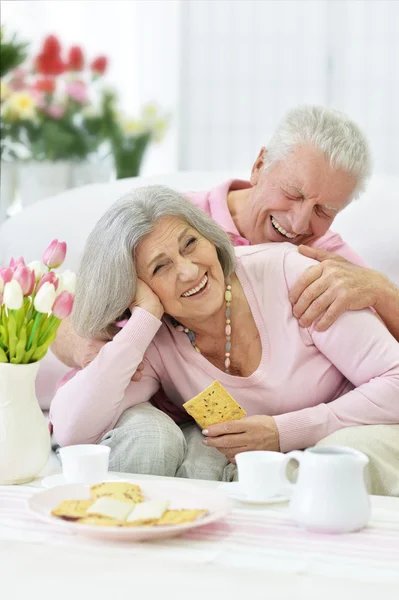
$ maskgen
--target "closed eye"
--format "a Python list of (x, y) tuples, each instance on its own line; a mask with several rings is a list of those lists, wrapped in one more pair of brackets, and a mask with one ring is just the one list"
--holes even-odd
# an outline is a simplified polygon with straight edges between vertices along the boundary
[(317, 216), (324, 218), (333, 218), (334, 215), (329, 214), (321, 207), (317, 205), (315, 208), (315, 213), (316, 211)]
[(158, 265), (154, 268), (153, 273), (154, 276), (163, 266), (166, 266), (163, 264), (159, 264), (161, 265)]
[(193, 245), (197, 240), (197, 238), (195, 237), (190, 237), (187, 241), (185, 245), (185, 247), (186, 249)]

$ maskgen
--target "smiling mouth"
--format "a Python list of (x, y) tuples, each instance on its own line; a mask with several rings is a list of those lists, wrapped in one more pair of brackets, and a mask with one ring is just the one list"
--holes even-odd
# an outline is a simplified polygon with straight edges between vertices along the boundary
[(270, 217), (272, 225), (275, 230), (276, 231), (286, 238), (291, 240), (297, 237), (297, 234), (287, 232), (278, 222), (273, 216)]
[(208, 283), (208, 276), (206, 272), (203, 278), (199, 284), (195, 287), (188, 290), (181, 295), (182, 297), (186, 298), (197, 295), (205, 289)]

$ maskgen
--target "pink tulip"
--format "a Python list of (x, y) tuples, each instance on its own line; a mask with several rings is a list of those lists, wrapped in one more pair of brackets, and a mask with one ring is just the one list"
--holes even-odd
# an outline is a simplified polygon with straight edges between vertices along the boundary
[(12, 280), (13, 276), (13, 269), (10, 267), (1, 267), (0, 270), (0, 290), (1, 292), (4, 288), (5, 284)]
[(25, 266), (26, 266), (23, 257), (21, 257), (17, 259), (15, 259), (12, 257), (8, 266), (14, 270), (20, 265)]
[(13, 279), (17, 281), (20, 285), (24, 296), (29, 296), (33, 291), (35, 283), (35, 275), (27, 266), (18, 265), (13, 275)]
[(70, 293), (64, 290), (56, 299), (52, 308), (53, 315), (59, 319), (65, 319), (71, 314), (73, 306), (74, 300), (74, 296)]
[(65, 242), (60, 242), (56, 239), (54, 239), (45, 251), (43, 255), (43, 262), (47, 267), (52, 268), (57, 268), (62, 265), (65, 259), (67, 247)]
[(47, 282), (51, 283), (54, 287), (56, 291), (57, 290), (59, 283), (59, 281), (57, 275), (52, 271), (47, 273), (41, 277), (36, 290), (36, 294), (37, 294), (41, 287)]
[(86, 86), (84, 82), (78, 80), (70, 82), (65, 89), (66, 94), (78, 103), (83, 104), (88, 101), (88, 96)]
[(50, 106), (49, 106), (46, 111), (52, 118), (56, 119), (60, 119), (64, 116), (65, 112), (65, 107), (61, 105), (58, 105), (54, 104)]

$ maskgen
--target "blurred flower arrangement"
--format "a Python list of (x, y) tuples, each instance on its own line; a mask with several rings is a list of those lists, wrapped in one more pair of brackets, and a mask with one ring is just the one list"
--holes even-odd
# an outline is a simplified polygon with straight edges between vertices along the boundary
[(80, 46), (73, 46), (66, 52), (57, 37), (51, 34), (44, 41), (39, 53), (29, 59), (28, 63), (8, 71), (1, 79), (2, 152), (36, 161), (82, 160), (112, 153), (118, 177), (138, 175), (144, 152), (150, 142), (160, 142), (167, 128), (168, 120), (155, 105), (146, 105), (137, 120), (121, 117), (117, 104), (117, 94), (104, 85), (104, 76), (108, 67), (108, 57), (100, 56), (89, 62)]
[(42, 260), (47, 269), (45, 273), (42, 265), (38, 260), (26, 265), (22, 257), (16, 260), (11, 259), (9, 266), (0, 268), (0, 363), (26, 364), (38, 361), (44, 357), (50, 345), (55, 339), (57, 330), (62, 320), (70, 315), (73, 306), (76, 281), (76, 275), (71, 271), (67, 270), (62, 273), (55, 273), (53, 269), (60, 267), (65, 260), (66, 250), (66, 243), (53, 240), (44, 253)]

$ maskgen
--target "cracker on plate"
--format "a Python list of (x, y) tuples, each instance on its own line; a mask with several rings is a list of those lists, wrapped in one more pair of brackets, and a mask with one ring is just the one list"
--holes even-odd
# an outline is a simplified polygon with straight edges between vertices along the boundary
[(208, 513), (208, 511), (203, 509), (177, 509), (175, 510), (167, 510), (159, 519), (143, 520), (131, 521), (122, 524), (125, 526), (133, 527), (144, 526), (149, 527), (177, 525), (187, 523), (194, 521), (199, 517)]
[(141, 489), (139, 486), (128, 482), (120, 482), (106, 482), (95, 485), (90, 488), (93, 501), (103, 497), (108, 497), (125, 502), (136, 504), (144, 501)]
[(240, 406), (218, 381), (215, 381), (202, 392), (184, 404), (183, 407), (194, 419), (202, 429), (214, 424), (232, 420), (237, 420), (243, 418), (246, 414), (245, 410)]
[(101, 526), (124, 526), (125, 523), (116, 519), (109, 517), (98, 515), (90, 515), (83, 518), (78, 519), (77, 522), (83, 524)]
[(88, 510), (93, 503), (93, 500), (64, 500), (52, 511), (52, 515), (60, 517), (66, 520), (78, 520), (78, 519), (86, 516)]
[(181, 509), (177, 510), (167, 510), (164, 514), (155, 524), (157, 526), (176, 525), (190, 522), (194, 521), (199, 517), (204, 515), (209, 511), (202, 509)]

